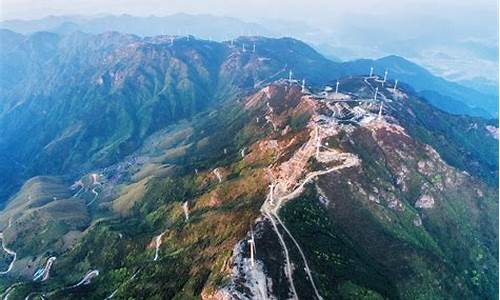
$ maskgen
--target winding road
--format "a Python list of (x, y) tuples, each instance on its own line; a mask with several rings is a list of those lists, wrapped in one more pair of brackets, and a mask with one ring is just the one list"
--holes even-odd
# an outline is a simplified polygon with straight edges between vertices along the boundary
[(94, 187), (91, 191), (94, 195), (94, 197), (90, 202), (86, 204), (86, 206), (90, 206), (92, 204), (96, 201), (99, 194), (96, 190), (96, 187)]
[(140, 271), (140, 269), (139, 269), (128, 279), (123, 283), (119, 285), (119, 287), (114, 290), (110, 295), (105, 298), (105, 300), (107, 299), (111, 299), (115, 296), (118, 291), (120, 287), (121, 286), (136, 278), (137, 275)]
[(99, 276), (99, 271), (97, 270), (94, 270), (90, 271), (83, 277), (81, 281), (74, 285), (69, 288), (74, 288), (84, 285), (90, 284), (91, 280), (96, 277)]
[(1, 295), (2, 296), (2, 300), (8, 300), (10, 293), (18, 286), (22, 284), (23, 283), (17, 282), (8, 287)]
[(159, 250), (162, 243), (162, 236), (166, 233), (164, 232), (159, 235), (155, 237), (155, 255), (153, 261), (157, 261), (159, 258)]
[(188, 201), (185, 201), (182, 205), (182, 206), (184, 213), (185, 217), (185, 221), (188, 222), (189, 220), (189, 205)]
[(292, 272), (293, 268), (290, 261), (289, 252), (284, 239), (278, 228), (278, 223), (290, 238), (298, 250), (304, 264), (304, 269), (313, 289), (317, 299), (323, 300), (318, 290), (305, 255), (301, 247), (279, 216), (279, 211), (283, 204), (288, 201), (297, 197), (303, 193), (305, 185), (317, 177), (339, 170), (359, 165), (360, 161), (355, 155), (348, 153), (338, 153), (330, 151), (320, 152), (321, 146), (319, 138), (319, 131), (313, 139), (316, 141), (314, 146), (316, 151), (314, 151), (317, 158), (320, 158), (321, 154), (325, 153), (325, 162), (341, 159), (343, 160), (342, 164), (323, 170), (315, 171), (308, 173), (302, 181), (296, 185), (291, 192), (275, 199), (276, 186), (280, 185), (280, 182), (276, 183), (271, 178), (270, 191), (261, 209), (263, 215), (270, 220), (282, 246), (284, 251), (286, 264), (286, 273), (292, 292), (294, 299), (298, 299), (296, 289), (293, 280)]
[(50, 269), (56, 259), (56, 257), (52, 256), (54, 257), (50, 257), (47, 261), (45, 267), (34, 275), (33, 281), (36, 281), (41, 278), (41, 281), (45, 281), (48, 280), (49, 276)]
[(279, 231), (279, 230), (276, 223), (274, 215), (267, 211), (262, 212), (271, 222), (273, 226), (273, 228), (276, 233), (278, 237), (285, 254), (285, 258), (286, 264), (285, 274), (287, 277), (290, 284), (292, 291), (293, 296), (292, 294), (293, 299), (299, 300), (298, 299), (298, 298), (292, 275), (293, 271), (292, 270), (292, 266), (290, 260), (289, 252), (283, 237)]
[(215, 168), (213, 171), (213, 172), (216, 176), (220, 184), (222, 182), (222, 178), (221, 176), (218, 168)]
[(91, 191), (94, 195), (94, 197), (90, 202), (86, 204), (86, 206), (90, 206), (92, 204), (96, 201), (98, 196), (99, 196), (99, 193), (96, 191), (97, 187), (102, 185), (98, 180), (98, 174), (94, 173), (92, 174), (91, 175), (92, 181), (92, 185), (94, 186)]
[(7, 253), (12, 256), (13, 256), (13, 258), (7, 269), (8, 270), (2, 271), (1, 270), (0, 275), (6, 274), (10, 272), (12, 270), (15, 260), (16, 262), (17, 257), (17, 253), (9, 249), (5, 246), (4, 235), (3, 237), (3, 232), (0, 233), (0, 238), (2, 242), (2, 249)]

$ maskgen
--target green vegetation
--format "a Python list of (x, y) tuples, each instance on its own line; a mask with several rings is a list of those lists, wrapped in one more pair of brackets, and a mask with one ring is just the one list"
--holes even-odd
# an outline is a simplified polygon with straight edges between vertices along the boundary
[[(156, 299), (198, 299), (202, 289), (214, 289), (221, 286), (226, 282), (229, 271), (227, 264), (232, 255), (233, 247), (246, 233), (252, 222), (259, 214), (259, 209), (264, 199), (266, 185), (261, 182), (263, 178), (261, 166), (266, 165), (258, 160), (247, 163), (240, 159), (239, 149), (254, 141), (256, 135), (251, 135), (252, 125), (244, 122), (245, 116), (241, 111), (237, 114), (218, 114), (204, 119), (197, 125), (207, 131), (194, 137), (192, 141), (208, 138), (210, 146), (201, 148), (191, 147), (190, 152), (178, 162), (182, 167), (176, 176), (152, 179), (147, 183), (144, 195), (137, 199), (127, 215), (101, 219), (93, 223), (77, 246), (59, 256), (54, 265), (49, 284), (40, 285), (28, 283), (23, 288), (46, 292), (52, 299), (103, 299), (117, 289), (116, 297), (124, 297)], [(62, 287), (75, 284), (91, 269), (98, 269), (100, 273), (90, 285), (72, 289), (57, 290)], [(218, 162), (226, 175), (224, 182), (220, 185), (211, 177), (211, 168)], [(154, 263), (154, 237), (164, 232), (159, 260)], [(185, 222), (181, 206), (184, 201), (189, 201), (190, 213), (189, 223)], [(226, 159), (221, 159), (222, 148), (227, 148), (230, 153)], [(194, 174), (192, 167), (200, 167), (200, 174)], [(129, 279), (135, 274), (135, 279)], [(268, 158), (263, 154), (262, 159)]]
[(492, 138), (486, 129), (486, 125), (498, 126), (498, 120), (486, 120), (479, 118), (475, 118), (464, 116), (454, 116), (434, 108), (427, 103), (415, 97), (411, 97), (407, 102), (415, 116), (403, 113), (400, 119), (410, 134), (424, 143), (431, 145), (449, 164), (480, 178), (489, 184), (494, 186), (498, 186), (498, 170), (499, 166), (498, 155), (498, 140)]
[(310, 118), (310, 115), (306, 113), (299, 113), (301, 114), (291, 116), (288, 121), (287, 123), (289, 124), (293, 131), (297, 132), (300, 131), (305, 128)]
[[(208, 296), (229, 282), (234, 246), (242, 240), (261, 214), (260, 209), (268, 191), (269, 175), (266, 168), (287, 161), (309, 138), (310, 107), (299, 106), (299, 86), (268, 90), (275, 115), (282, 130), (276, 132), (265, 122), (266, 100), (247, 108), (245, 100), (257, 83), (267, 79), (284, 66), (284, 50), (300, 74), (313, 73), (315, 81), (325, 81), (332, 71), (321, 65), (326, 62), (308, 49), (286, 41), (265, 40), (268, 44), (258, 46), (270, 57), (262, 68), (253, 54), (236, 53), (220, 44), (199, 41), (172, 47), (137, 38), (119, 36), (99, 41), (105, 49), (97, 51), (87, 49), (85, 45), (95, 43), (94, 37), (83, 36), (80, 41), (53, 44), (53, 56), (42, 73), (34, 75), (41, 83), (46, 76), (57, 83), (25, 95), (14, 114), (0, 117), (0, 135), (13, 142), (5, 149), (27, 168), (1, 187), (10, 189), (27, 176), (40, 173), (62, 173), (71, 178), (118, 161), (131, 152), (147, 162), (125, 173), (108, 197), (88, 209), (82, 199), (72, 198), (65, 178), (38, 177), (28, 181), (0, 215), (0, 224), (10, 247), (16, 250), (22, 263), (33, 263), (32, 269), (45, 262), (48, 255), (58, 255), (48, 281), (43, 283), (24, 280), (12, 296), (14, 300), (33, 291), (46, 293), (49, 299), (103, 299), (116, 290), (116, 299), (199, 299), (201, 292)], [(406, 135), (393, 128), (353, 126), (324, 141), (337, 150), (358, 155), (362, 165), (323, 175), (282, 208), (280, 215), (303, 248), (324, 299), (492, 299), (498, 295), (498, 203), (497, 194), (498, 144), (484, 129), (495, 122), (446, 114), (411, 96), (405, 103), (395, 100), (388, 109), (405, 129)], [(275, 235), (267, 223), (258, 238), (259, 251), (277, 296), (284, 299), (288, 289), (282, 266), (284, 258)], [(300, 256), (289, 237), (285, 237), (295, 269), (293, 276), (301, 299), (307, 299), (312, 293)], [(98, 269), (100, 274), (89, 285), (64, 289), (80, 281), (88, 271)], [(81, 234), (75, 245), (65, 250), (63, 238), (69, 231)], [(366, 94), (367, 90), (358, 91), (363, 79), (351, 78), (342, 88)], [(62, 80), (68, 69), (82, 70), (71, 77), (82, 84), (72, 85)], [(22, 279), (14, 276), (0, 277), (0, 290)], [(326, 167), (312, 156), (306, 170), (320, 170)], [(424, 195), (433, 200), (426, 208), (416, 204)], [(154, 262), (156, 237), (160, 235), (159, 259)], [(453, 169), (426, 148), (430, 144)], [(188, 202), (189, 220), (185, 220), (182, 204)], [(326, 205), (319, 201), (319, 188), (330, 203)], [(86, 54), (68, 53), (65, 47), (82, 50)], [(216, 167), (223, 176), (221, 183), (213, 172)], [(0, 267), (8, 265), (3, 253), (0, 257)], [(15, 216), (13, 227), (5, 228), (11, 216)], [(27, 139), (18, 132), (30, 132), (34, 139)], [(133, 51), (123, 45), (137, 45)], [(474, 177), (462, 174), (463, 169)]]
[[(394, 298), (398, 297), (394, 284), (381, 274), (387, 271), (384, 267), (369, 258), (346, 234), (334, 226), (325, 210), (319, 203), (316, 192), (310, 184), (302, 196), (293, 200), (283, 208), (280, 214), (289, 229), (301, 245), (308, 245), (303, 248), (308, 259), (321, 294), (326, 299), (353, 299), (351, 293), (359, 293), (360, 299), (374, 299), (370, 296), (379, 294)], [(355, 282), (359, 290), (353, 289), (354, 285), (350, 282)], [(361, 294), (360, 290), (366, 291)]]
[[(419, 160), (429, 160), (438, 165), (436, 159), (425, 155), (424, 145), (400, 139), (395, 140), (392, 135), (382, 130), (377, 133), (378, 141), (373, 139), (373, 135), (366, 129), (358, 128), (348, 136), (339, 136), (335, 145), (345, 151), (357, 154), (362, 160), (361, 171), (352, 170), (326, 175), (319, 180), (318, 185), (331, 202), (327, 209), (320, 204), (316, 190), (312, 184), (299, 198), (294, 199), (282, 209), (281, 216), (306, 253), (322, 294), (326, 299), (371, 299), (381, 297), (409, 299), (454, 298), (465, 296), (470, 299), (494, 298), (498, 292), (496, 271), (498, 250), (495, 245), (498, 241), (498, 206), (495, 189), (466, 180), (467, 184), (453, 182), (460, 179), (461, 173), (450, 168), (434, 167), (430, 175), (420, 174), (416, 165)], [(424, 187), (432, 187), (435, 207), (424, 209), (415, 209), (414, 202), (422, 195)], [(405, 170), (404, 187), (396, 179), (396, 173)], [(482, 196), (478, 198), (477, 189), (482, 189)], [(478, 264), (491, 267), (481, 269), (477, 268)], [(405, 152), (399, 155), (394, 149)]]

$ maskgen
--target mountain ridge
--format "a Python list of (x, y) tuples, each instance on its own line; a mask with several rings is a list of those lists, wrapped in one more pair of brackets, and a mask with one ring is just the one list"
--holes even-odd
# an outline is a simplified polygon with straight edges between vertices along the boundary
[[(2, 73), (0, 90), (5, 101), (0, 111), (3, 134), (0, 147), (18, 157), (9, 157), (18, 164), (7, 168), (15, 173), (37, 174), (36, 169), (41, 167), (32, 167), (26, 160), (47, 150), (54, 149), (57, 144), (68, 140), (63, 148), (76, 144), (78, 136), (79, 123), (69, 126), (45, 130), (43, 140), (33, 143), (36, 147), (24, 147), (22, 139), (15, 143), (6, 142), (19, 136), (18, 130), (27, 132), (44, 126), (45, 112), (55, 118), (67, 119), (62, 112), (52, 110), (53, 105), (46, 107), (50, 101), (65, 99), (65, 111), (74, 111), (76, 118), (91, 121), (98, 110), (96, 98), (106, 102), (111, 93), (115, 108), (122, 112), (117, 116), (108, 116), (106, 121), (101, 120), (92, 126), (115, 126), (117, 117), (121, 116), (122, 132), (115, 136), (105, 135), (102, 141), (95, 141), (102, 146), (110, 146), (109, 140), (114, 140), (121, 157), (138, 146), (138, 138), (159, 128), (148, 128), (147, 123), (168, 125), (164, 115), (188, 117), (206, 106), (211, 98), (226, 98), (230, 94), (237, 94), (241, 89), (265, 83), (287, 75), (292, 69), (294, 78), (305, 78), (308, 83), (319, 84), (348, 75), (367, 74), (372, 62), (368, 60), (339, 63), (332, 62), (305, 44), (290, 38), (274, 39), (259, 37), (245, 37), (221, 43), (176, 36), (141, 37), (112, 32), (95, 35), (80, 33), (64, 36), (51, 33), (36, 33), (28, 37), (2, 31), (11, 42), (5, 43), (11, 51), (3, 52), (2, 64), (7, 71)], [(130, 81), (129, 86), (122, 86), (123, 80), (119, 76), (140, 76), (136, 78), (150, 78), (152, 72), (159, 72), (153, 77), (163, 78), (164, 82), (152, 82)], [(178, 69), (159, 70), (167, 66), (158, 61), (161, 55), (172, 56)], [(204, 56), (219, 57), (212, 62), (204, 61), (194, 62), (188, 55), (194, 46), (200, 59)], [(443, 109), (435, 100), (446, 99), (437, 92), (421, 91), (421, 95), (428, 96), (432, 103)], [(90, 160), (108, 162), (110, 158), (102, 151), (100, 155), (95, 148), (85, 155), (96, 156)], [(178, 112), (153, 108), (165, 102), (171, 107), (180, 107), (190, 103)], [(7, 197), (14, 186), (19, 187), (19, 181), (15, 178), (6, 186), (2, 197)], [(145, 100), (129, 99), (138, 87), (143, 90)], [(185, 84), (194, 85), (199, 93), (181, 96), (184, 89), (192, 89)], [(80, 107), (83, 101), (78, 97), (88, 97), (95, 107)], [(82, 158), (83, 152), (80, 148), (75, 162), (81, 165), (89, 158)], [(48, 172), (51, 165), (46, 163), (50, 156), (38, 159)], [(23, 129), (21, 122), (29, 119), (35, 126)], [(460, 105), (454, 99), (446, 98), (455, 111)], [(79, 87), (80, 91), (72, 90), (70, 94), (62, 94), (68, 86)], [(201, 73), (196, 77), (185, 72), (208, 72), (212, 74), (207, 77)], [(142, 112), (149, 116), (140, 121), (134, 116)], [(207, 69), (187, 69), (194, 63)], [(126, 109), (120, 98), (131, 100)], [(376, 66), (376, 72), (384, 71), (385, 65)], [(70, 169), (70, 163), (58, 163), (65, 166), (64, 171)], [(180, 96), (190, 100), (167, 100)], [(408, 61), (397, 58), (400, 63), (407, 65)], [(436, 79), (431, 76), (422, 85)], [(454, 90), (451, 86), (441, 89), (445, 91)], [(170, 44), (172, 38), (176, 41), (173, 48)], [(256, 44), (257, 53), (253, 53), (253, 44)], [(419, 80), (414, 75), (407, 80)], [(90, 110), (86, 114), (78, 113), (82, 110)], [(138, 67), (139, 60), (146, 67)], [(184, 86), (176, 85), (181, 79)], [(157, 111), (149, 115), (146, 110)], [(211, 92), (213, 85), (220, 85)], [(218, 76), (215, 68), (221, 68)], [(174, 74), (182, 74), (187, 80)], [(194, 98), (205, 98), (203, 102)], [(132, 65), (127, 60), (136, 61)], [(172, 72), (166, 77), (164, 72)], [(11, 145), (8, 151), (5, 145)], [(391, 69), (389, 77), (393, 76)]]
[[(448, 164), (440, 154), (449, 152), (447, 148), (430, 146), (422, 132), (435, 133), (435, 123), (462, 122), (473, 124), (479, 120), (442, 113), (404, 88), (394, 91), (392, 82), (383, 83), (380, 77), (346, 77), (341, 80), (342, 92), (337, 94), (332, 91), (323, 94), (323, 86), (310, 85), (304, 90), (297, 81), (279, 80), (197, 116), (194, 121), (172, 127), (152, 137), (140, 152), (116, 165), (87, 174), (74, 183), (73, 197), (86, 203), (93, 221), (70, 250), (51, 249), (49, 253), (36, 254), (36, 264), (41, 265), (49, 255), (57, 255), (47, 283), (26, 282), (13, 293), (22, 297), (34, 290), (51, 298), (102, 298), (113, 294), (117, 297), (147, 297), (225, 299), (234, 297), (251, 298), (260, 292), (282, 300), (296, 293), (301, 299), (317, 293), (326, 299), (342, 297), (383, 297), (412, 299), (418, 295), (466, 296), (474, 298), (497, 293), (494, 282), (495, 249), (497, 217), (496, 187), (483, 183), (480, 176), (470, 175)], [(477, 123), (469, 131), (470, 136), (478, 134), (482, 140), (494, 140), (486, 128), (487, 123)], [(252, 238), (250, 228), (255, 228), (256, 268), (252, 272), (248, 241)], [(98, 274), (88, 284), (71, 288), (86, 274)], [(460, 146), (465, 137), (460, 136), (447, 142), (449, 148)], [(286, 260), (291, 260), (293, 277), (286, 274)], [(176, 172), (164, 174), (160, 166), (172, 166)], [(16, 268), (31, 260), (22, 254)], [(446, 233), (457, 226), (461, 229), (452, 238)], [(372, 99), (375, 86), (380, 92), (378, 101)], [(8, 209), (0, 217), (3, 222), (9, 218)], [(444, 116), (422, 118), (431, 112)], [(17, 216), (10, 226), (20, 226)], [(141, 174), (150, 173), (145, 184)], [(131, 202), (125, 206), (114, 205), (122, 201)], [(186, 202), (189, 215), (182, 212)], [(303, 257), (292, 239), (303, 251)], [(13, 229), (4, 229), (10, 235)]]

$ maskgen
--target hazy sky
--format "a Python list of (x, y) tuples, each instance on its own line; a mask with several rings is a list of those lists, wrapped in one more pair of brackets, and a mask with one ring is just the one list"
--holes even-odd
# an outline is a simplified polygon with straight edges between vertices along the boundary
[[(418, 20), (425, 21), (422, 16), (431, 19), (437, 18), (447, 20), (450, 25), (456, 24), (466, 28), (470, 27), (476, 30), (496, 30), (498, 5), (496, 0), (347, 0), (278, 0), (144, 0), (0, 0), (1, 6), (1, 16), (3, 20), (16, 18), (27, 19), (44, 17), (48, 15), (79, 14), (85, 15), (106, 13), (117, 14), (126, 13), (134, 15), (147, 15), (154, 14), (158, 16), (181, 12), (192, 13), (203, 13), (221, 15), (228, 15), (248, 20), (266, 18), (292, 20), (300, 20), (316, 26), (331, 26), (347, 18), (355, 18), (356, 16), (369, 15), (375, 20), (381, 19), (398, 24), (400, 20)], [(357, 22), (364, 23), (361, 17)]]

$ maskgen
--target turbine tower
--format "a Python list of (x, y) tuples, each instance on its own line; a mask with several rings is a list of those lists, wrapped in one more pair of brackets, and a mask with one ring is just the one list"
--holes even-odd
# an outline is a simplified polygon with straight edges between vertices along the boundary
[(321, 141), (319, 133), (319, 127), (316, 127), (316, 159), (319, 160), (319, 155), (320, 151)]
[(274, 189), (275, 185), (274, 187), (274, 182), (271, 182), (270, 186), (269, 184), (270, 191), (269, 196), (270, 194), (270, 204), (273, 205), (274, 205), (274, 200), (273, 195)]
[(305, 79), (303, 79), (302, 82), (301, 92), (304, 93), (305, 93)]
[(382, 115), (383, 107), (384, 102), (381, 100), (378, 116), (378, 119), (382, 119)]
[(395, 83), (393, 88), (393, 92), (396, 92), (397, 88), (398, 81), (396, 78)]
[(338, 94), (339, 81), (337, 79), (336, 86), (335, 94)]
[(250, 249), (251, 266), (254, 267), (255, 265), (255, 260), (254, 258), (256, 250), (255, 245), (255, 241), (254, 236), (253, 229), (251, 229), (251, 237), (249, 241), (248, 241)]

